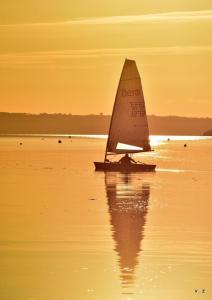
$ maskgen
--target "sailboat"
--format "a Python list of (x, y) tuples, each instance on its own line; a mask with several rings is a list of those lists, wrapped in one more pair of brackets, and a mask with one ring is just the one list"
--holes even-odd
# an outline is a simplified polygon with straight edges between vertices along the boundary
[(111, 162), (108, 158), (109, 155), (114, 155), (125, 154), (128, 158), (128, 154), (151, 151), (151, 148), (149, 140), (149, 131), (144, 98), (140, 76), (135, 61), (133, 60), (126, 59), (123, 68), (119, 82), (114, 104), (110, 125), (108, 137), (106, 146), (104, 162), (94, 162), (95, 168), (98, 171), (108, 171), (131, 172), (135, 172), (154, 171), (156, 166), (152, 164), (146, 164), (138, 162), (134, 163), (123, 163), (120, 161)]

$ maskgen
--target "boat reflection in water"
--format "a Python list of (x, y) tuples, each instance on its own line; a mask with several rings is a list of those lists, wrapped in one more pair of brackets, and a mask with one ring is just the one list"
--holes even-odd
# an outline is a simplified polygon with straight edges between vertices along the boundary
[(119, 257), (118, 263), (119, 261), (121, 281), (123, 288), (133, 288), (135, 281), (135, 270), (138, 263), (138, 256), (140, 251), (142, 251), (142, 247), (141, 243), (144, 236), (144, 230), (148, 208), (148, 204), (150, 193), (150, 185), (141, 180), (143, 175), (134, 173), (128, 174), (117, 173), (106, 173), (105, 177), (106, 191), (110, 216), (111, 228), (115, 244), (115, 250)]

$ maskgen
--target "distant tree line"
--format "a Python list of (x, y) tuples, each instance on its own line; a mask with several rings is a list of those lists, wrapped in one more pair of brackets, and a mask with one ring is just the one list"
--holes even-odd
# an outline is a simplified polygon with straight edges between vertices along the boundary
[[(111, 116), (102, 114), (98, 115), (82, 115), (60, 114), (51, 114), (43, 113), (39, 114), (17, 113), (0, 112), (0, 134), (74, 134), (107, 134), (108, 132), (110, 120)], [(148, 117), (150, 134), (173, 135), (201, 135), (212, 129), (212, 118), (194, 118), (171, 116), (158, 116), (150, 115)]]

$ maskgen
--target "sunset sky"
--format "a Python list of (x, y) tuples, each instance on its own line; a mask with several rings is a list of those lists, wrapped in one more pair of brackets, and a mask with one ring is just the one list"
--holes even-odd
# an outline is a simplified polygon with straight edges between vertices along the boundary
[(98, 113), (111, 114), (118, 81), (125, 58), (135, 59), (141, 75), (148, 114), (189, 116), (200, 117), (212, 117), (212, 0), (150, 0), (146, 1), (136, 0), (90, 0), (86, 1), (60, 0), (8, 0), (1, 3), (0, 20), (0, 111), (40, 113), (41, 112), (83, 114)]

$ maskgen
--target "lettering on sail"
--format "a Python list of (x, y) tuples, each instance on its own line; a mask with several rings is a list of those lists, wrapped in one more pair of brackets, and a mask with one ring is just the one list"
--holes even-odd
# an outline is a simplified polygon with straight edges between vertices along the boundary
[(140, 90), (138, 89), (132, 89), (134, 90), (128, 89), (122, 89), (121, 95), (122, 97), (133, 96), (140, 96)]
[(145, 110), (144, 103), (140, 102), (130, 102), (130, 106), (131, 108), (130, 113), (131, 111), (131, 117), (135, 118), (136, 117), (141, 117), (145, 115)]

